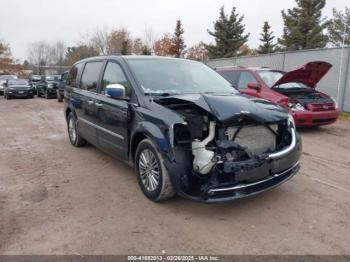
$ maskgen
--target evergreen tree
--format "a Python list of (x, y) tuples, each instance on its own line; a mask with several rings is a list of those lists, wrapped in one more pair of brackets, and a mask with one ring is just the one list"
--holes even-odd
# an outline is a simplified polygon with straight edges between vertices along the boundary
[(181, 56), (183, 52), (186, 47), (183, 36), (184, 32), (184, 30), (182, 27), (182, 25), (181, 20), (178, 20), (176, 24), (176, 26), (173, 38), (173, 49), (172, 51), (175, 57), (181, 57)]
[(297, 50), (317, 48), (322, 48), (326, 46), (328, 41), (327, 36), (323, 33), (324, 29), (328, 26), (328, 22), (322, 18), (322, 10), (325, 6), (326, 0), (296, 0), (297, 6), (292, 9), (282, 10), (282, 15), (284, 23), (284, 26), (282, 38), (278, 39), (279, 44), (286, 50)]
[(337, 46), (341, 46), (343, 44), (343, 40), (345, 45), (350, 45), (350, 8), (345, 7), (345, 12), (337, 11), (334, 7), (333, 12), (333, 18), (330, 23), (328, 28), (330, 41), (333, 45)]
[(262, 43), (259, 47), (259, 53), (263, 54), (275, 52), (275, 48), (276, 44), (273, 43), (275, 36), (273, 36), (273, 32), (269, 29), (271, 29), (271, 27), (267, 21), (265, 21), (263, 27), (263, 32), (259, 35), (261, 35), (261, 38), (259, 39)]
[(130, 53), (130, 45), (129, 41), (125, 40), (127, 41), (123, 41), (122, 43), (121, 50), (121, 54), (124, 55), (129, 55)]
[(215, 45), (211, 44), (206, 46), (209, 53), (209, 58), (231, 57), (236, 55), (240, 47), (248, 41), (249, 34), (244, 34), (245, 26), (243, 23), (244, 15), (240, 16), (236, 12), (236, 8), (233, 6), (230, 16), (226, 16), (223, 6), (220, 11), (220, 15), (218, 20), (214, 24), (214, 32), (208, 31), (209, 34), (215, 38)]
[(140, 54), (145, 55), (151, 55), (152, 54), (152, 50), (150, 48), (149, 49), (147, 45), (144, 45), (142, 49), (142, 53)]

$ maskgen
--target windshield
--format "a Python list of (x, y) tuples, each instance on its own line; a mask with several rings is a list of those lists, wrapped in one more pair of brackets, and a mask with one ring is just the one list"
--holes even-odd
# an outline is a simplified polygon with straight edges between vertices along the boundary
[(60, 80), (60, 76), (56, 75), (49, 75), (51, 76), (46, 76), (46, 81), (59, 81)]
[(133, 58), (128, 60), (128, 63), (135, 75), (144, 92), (147, 94), (158, 95), (169, 95), (197, 93), (238, 93), (223, 77), (205, 65), (201, 63), (188, 60), (178, 59), (159, 59), (143, 58), (137, 59)]
[(28, 85), (28, 81), (23, 79), (18, 79), (20, 80), (10, 80), (8, 81), (8, 85)]
[[(284, 74), (284, 73), (280, 71), (276, 71), (260, 70), (261, 71), (257, 71), (259, 75), (265, 83), (265, 84), (271, 88)], [(301, 83), (293, 82), (288, 82), (290, 83), (286, 83), (276, 86), (276, 88), (288, 89), (291, 88), (307, 88), (307, 86)]]

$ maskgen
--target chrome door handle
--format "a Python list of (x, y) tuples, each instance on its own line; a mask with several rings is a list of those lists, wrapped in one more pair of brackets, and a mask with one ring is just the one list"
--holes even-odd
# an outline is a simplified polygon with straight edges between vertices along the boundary
[(104, 105), (100, 103), (96, 103), (94, 104), (98, 107), (102, 107)]
[(95, 103), (91, 100), (87, 100), (87, 103), (91, 105), (91, 104)]

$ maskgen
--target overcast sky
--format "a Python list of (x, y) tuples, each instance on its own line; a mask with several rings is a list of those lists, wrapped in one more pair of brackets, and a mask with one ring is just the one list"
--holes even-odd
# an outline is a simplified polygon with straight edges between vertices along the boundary
[[(207, 34), (207, 29), (213, 29), (213, 22), (218, 18), (220, 6), (224, 5), (227, 13), (231, 11), (233, 5), (237, 7), (237, 11), (245, 16), (246, 32), (250, 32), (249, 45), (256, 48), (259, 44), (259, 35), (264, 20), (269, 21), (275, 34), (280, 36), (283, 26), (280, 10), (295, 6), (295, 0), (156, 0), (57, 0), (0, 0), (0, 38), (10, 43), (14, 57), (22, 60), (27, 57), (28, 44), (34, 41), (44, 40), (50, 42), (61, 40), (68, 46), (76, 44), (87, 33), (92, 32), (98, 28), (126, 27), (131, 32), (133, 37), (142, 37), (146, 27), (151, 27), (160, 36), (166, 32), (173, 33), (176, 19), (181, 19), (185, 30), (185, 40), (188, 47), (200, 41), (208, 43), (213, 39)], [(333, 7), (344, 9), (345, 5), (350, 3), (350, 0), (327, 0), (327, 5), (323, 12), (324, 16), (331, 17)]]

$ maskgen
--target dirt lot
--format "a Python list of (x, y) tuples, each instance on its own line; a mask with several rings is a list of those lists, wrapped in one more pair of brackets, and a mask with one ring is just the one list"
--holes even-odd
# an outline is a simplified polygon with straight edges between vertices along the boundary
[(93, 147), (75, 148), (69, 144), (62, 110), (63, 106), (54, 100), (37, 99), (31, 100), (6, 100), (1, 96), (0, 104), (0, 254), (125, 254), (136, 253), (159, 254), (164, 253), (209, 254), (350, 254), (350, 121), (340, 121), (333, 126), (316, 129), (301, 130), (304, 146), (301, 172), (295, 177), (278, 188), (258, 196), (230, 203), (210, 205), (193, 202), (179, 198), (160, 204), (156, 204), (146, 199), (139, 189), (133, 171), (126, 165), (112, 158)]

